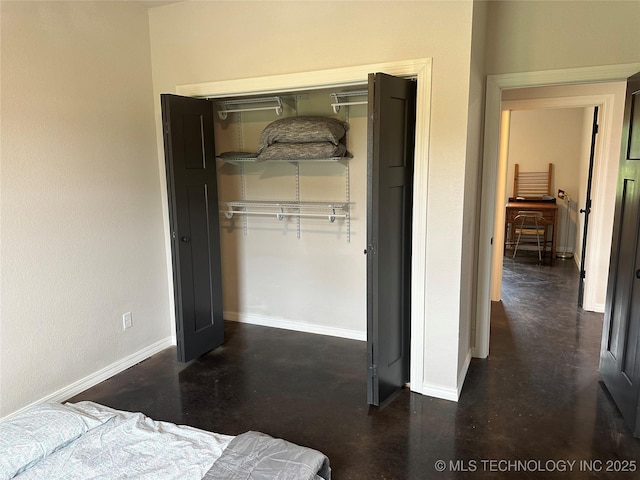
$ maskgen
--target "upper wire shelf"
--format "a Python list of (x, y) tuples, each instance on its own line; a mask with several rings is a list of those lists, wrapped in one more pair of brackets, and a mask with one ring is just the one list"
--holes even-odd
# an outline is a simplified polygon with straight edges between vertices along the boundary
[(356, 91), (340, 92), (330, 93), (331, 97), (333, 97), (334, 101), (331, 105), (335, 114), (339, 113), (341, 106), (360, 105), (365, 105), (368, 103), (367, 100), (361, 101), (342, 101), (342, 99), (348, 99), (354, 97), (368, 97), (368, 90), (358, 90)]
[[(237, 99), (221, 101), (217, 102), (220, 109), (217, 113), (221, 120), (225, 120), (229, 113), (243, 112), (248, 111), (255, 111), (274, 110), (277, 115), (281, 115), (283, 112), (283, 106), (281, 97), (277, 96), (267, 97), (244, 99)], [(255, 106), (266, 103), (272, 103), (275, 105), (265, 106)], [(228, 108), (231, 106), (239, 106), (242, 108)]]

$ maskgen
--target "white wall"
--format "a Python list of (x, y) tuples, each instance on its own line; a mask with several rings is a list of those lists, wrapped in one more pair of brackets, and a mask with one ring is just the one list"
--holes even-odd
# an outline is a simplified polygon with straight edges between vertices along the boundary
[(584, 108), (560, 108), (556, 109), (526, 110), (512, 110), (511, 117), (507, 179), (507, 197), (514, 195), (513, 189), (514, 167), (517, 162), (521, 172), (541, 171), (546, 173), (549, 163), (553, 163), (553, 170), (550, 195), (556, 196), (558, 188), (562, 189), (572, 197), (577, 199), (578, 179), (576, 173), (579, 169), (582, 144), (583, 122)]
[(489, 23), (487, 41), (487, 50), (492, 53), (487, 57), (487, 74), (539, 71), (587, 66), (631, 63), (640, 61), (640, 1), (511, 1), (489, 1)]
[[(428, 314), (425, 319), (425, 388), (454, 394), (457, 390), (459, 329), (460, 325), (462, 241), (469, 95), (472, 6), (469, 2), (333, 2), (188, 2), (149, 10), (155, 98), (162, 92), (174, 92), (178, 85), (299, 72), (418, 58), (432, 58), (436, 67), (433, 71), (427, 224), (428, 233), (426, 290), (425, 295)], [(343, 317), (342, 299), (338, 305), (325, 305), (325, 318)], [(300, 298), (300, 305), (313, 304), (319, 292), (310, 290), (307, 297)], [(365, 243), (354, 243), (352, 255), (361, 256)], [(344, 272), (360, 278), (362, 271)], [(365, 282), (364, 277), (347, 282)], [(163, 146), (158, 142), (161, 159)]]
[[(509, 133), (511, 110), (502, 110), (499, 126), (499, 144), (496, 153), (496, 185), (495, 198), (500, 200), (494, 201), (494, 225), (490, 230), (493, 253), (491, 264), (490, 301), (501, 301), (501, 294), (504, 250), (505, 228), (504, 228), (506, 213), (504, 198), (508, 197), (507, 193), (507, 172), (509, 141)], [(491, 179), (485, 179), (488, 183)], [(489, 209), (488, 204), (485, 208)]]
[[(366, 241), (367, 107), (363, 105), (343, 108), (335, 115), (331, 107), (333, 89), (286, 96), (283, 116), (315, 115), (348, 120), (349, 128), (347, 135), (348, 150), (352, 155), (347, 165), (342, 162), (301, 162), (299, 166), (299, 193), (301, 201), (319, 201), (342, 202), (346, 200), (348, 177), (350, 200), (353, 204), (348, 234), (347, 221), (338, 218), (332, 223), (326, 218), (300, 218), (300, 239), (297, 234), (297, 222), (292, 216), (278, 221), (275, 216), (221, 217), (221, 240), (225, 318), (273, 326), (282, 326), (360, 339), (366, 339), (366, 260), (362, 247)], [(296, 165), (288, 162), (244, 163), (244, 179), (241, 166), (218, 162), (218, 197), (223, 202), (242, 199), (242, 184), (244, 180), (246, 200), (292, 201), (296, 199)], [(267, 125), (278, 118), (273, 110), (266, 112), (246, 112), (241, 115), (229, 114), (226, 120), (216, 120), (216, 149), (218, 154), (225, 151), (257, 151), (260, 134)]]
[(487, 15), (487, 2), (474, 2), (473, 10), (472, 43), (470, 67), (469, 105), (467, 143), (467, 160), (465, 174), (464, 201), (463, 242), (461, 285), (460, 322), (458, 362), (459, 390), (461, 387), (470, 361), (475, 340), (475, 318), (477, 262), (481, 195), (481, 175), (485, 85), (486, 81), (485, 68), (486, 51), (485, 46)]
[[(0, 416), (6, 415), (112, 366), (144, 349), (168, 343), (170, 328), (161, 203), (155, 137), (147, 11), (133, 2), (1, 2), (2, 133), (1, 184), (1, 269)], [(134, 327), (123, 333), (121, 314), (132, 311)]]

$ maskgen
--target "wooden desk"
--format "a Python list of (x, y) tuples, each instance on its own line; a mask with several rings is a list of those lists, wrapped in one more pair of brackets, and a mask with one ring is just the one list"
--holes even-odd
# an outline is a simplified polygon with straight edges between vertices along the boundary
[[(556, 254), (557, 220), (558, 205), (554, 202), (540, 201), (523, 201), (509, 201), (506, 206), (505, 225), (505, 240), (504, 249), (506, 254), (507, 245), (514, 245), (514, 228), (509, 229), (509, 226), (513, 224), (515, 218), (519, 211), (538, 211), (542, 213), (545, 226), (552, 226), (552, 232), (551, 258), (550, 263), (553, 264)], [(545, 227), (545, 233), (544, 252), (546, 253), (547, 237)]]

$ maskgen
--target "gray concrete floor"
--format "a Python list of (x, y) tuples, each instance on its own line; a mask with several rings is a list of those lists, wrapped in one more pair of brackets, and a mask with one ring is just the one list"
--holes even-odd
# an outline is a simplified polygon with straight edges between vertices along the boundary
[(640, 459), (640, 441), (629, 433), (609, 395), (598, 380), (598, 358), (603, 315), (585, 312), (577, 308), (577, 270), (571, 261), (557, 261), (554, 266), (537, 265), (537, 258), (524, 256), (514, 261), (505, 258), (503, 301), (492, 306), (491, 353), (487, 360), (472, 360), (459, 403), (431, 398), (404, 391), (384, 409), (370, 408), (366, 405), (366, 350), (362, 342), (233, 323), (226, 324), (226, 343), (220, 348), (188, 364), (177, 364), (173, 347), (75, 397), (70, 401), (91, 400), (119, 409), (141, 411), (150, 417), (229, 434), (257, 430), (323, 451), (330, 458), (335, 480), (354, 479), (560, 478), (638, 478), (639, 474), (605, 470), (610, 465), (615, 471)]

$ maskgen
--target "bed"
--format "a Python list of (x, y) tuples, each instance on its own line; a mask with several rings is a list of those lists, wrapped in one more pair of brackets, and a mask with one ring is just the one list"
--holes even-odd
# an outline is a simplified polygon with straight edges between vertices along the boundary
[(20, 480), (35, 479), (131, 479), (232, 480), (264, 480), (268, 479), (289, 480), (330, 480), (331, 472), (328, 459), (320, 452), (256, 432), (248, 432), (234, 437), (167, 422), (156, 421), (142, 414), (117, 410), (95, 403), (86, 401), (72, 404), (47, 403), (36, 406), (0, 422), (0, 480), (15, 478)]

